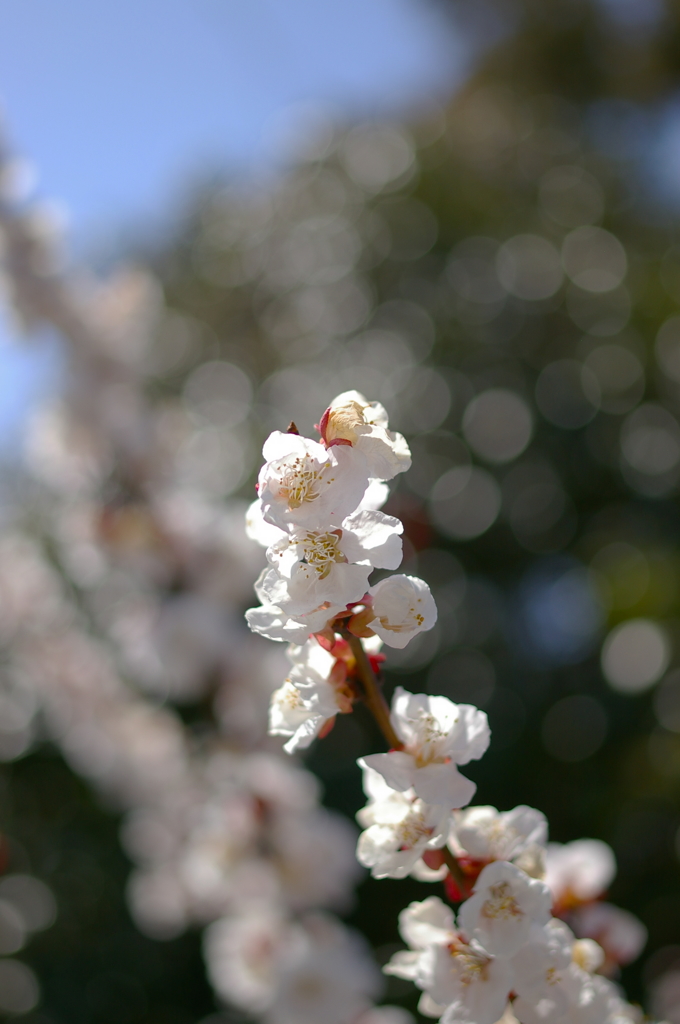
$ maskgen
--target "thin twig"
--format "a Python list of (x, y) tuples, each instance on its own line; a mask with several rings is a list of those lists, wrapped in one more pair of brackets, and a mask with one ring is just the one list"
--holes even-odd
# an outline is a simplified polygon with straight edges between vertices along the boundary
[(463, 899), (467, 898), (469, 894), (469, 883), (467, 878), (460, 867), (456, 858), (448, 846), (445, 845), (442, 851), (446, 865)]
[(374, 672), (360, 639), (345, 629), (341, 629), (340, 633), (349, 644), (356, 661), (357, 671), (363, 685), (363, 700), (376, 721), (391, 750), (401, 750), (403, 746), (391, 723), (389, 710)]

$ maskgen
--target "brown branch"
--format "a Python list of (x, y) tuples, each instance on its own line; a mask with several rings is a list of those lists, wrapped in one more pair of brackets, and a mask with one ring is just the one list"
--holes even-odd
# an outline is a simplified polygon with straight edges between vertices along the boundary
[(445, 863), (461, 895), (461, 899), (466, 899), (469, 895), (469, 883), (455, 856), (446, 844), (442, 850)]
[(360, 639), (345, 629), (339, 629), (340, 633), (350, 646), (356, 662), (357, 672), (362, 684), (364, 702), (374, 718), (387, 742), (390, 749), (402, 750), (403, 746), (391, 723), (389, 709), (383, 695), (379, 684)]

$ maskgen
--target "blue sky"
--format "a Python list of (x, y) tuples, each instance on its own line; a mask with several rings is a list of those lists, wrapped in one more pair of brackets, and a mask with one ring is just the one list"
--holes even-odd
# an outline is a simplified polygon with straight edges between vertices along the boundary
[(123, 219), (161, 214), (183, 182), (207, 166), (245, 167), (266, 157), (268, 128), (284, 108), (299, 101), (323, 101), (352, 116), (383, 110), (401, 111), (420, 97), (446, 93), (463, 63), (454, 38), (436, 4), (425, 0), (208, 0), (0, 0), (0, 93), (12, 142), (39, 167), (41, 191), (67, 206), (76, 237), (113, 228)]
[[(121, 228), (142, 234), (169, 215), (175, 197), (208, 169), (223, 168), (241, 172), (261, 167), (272, 158), (270, 138), (277, 120), (289, 106), (308, 101), (324, 103), (350, 119), (373, 113), (400, 113), (432, 97), (445, 96), (464, 73), (466, 60), (460, 44), (435, 4), (421, 0), (198, 0), (0, 0), (0, 103), (4, 107), (6, 131), (15, 150), (36, 165), (39, 195), (62, 205), (68, 216), (72, 250), (78, 255), (115, 237)], [(50, 347), (18, 348), (0, 315), (0, 445), (15, 447), (24, 410), (56, 379), (54, 353)]]

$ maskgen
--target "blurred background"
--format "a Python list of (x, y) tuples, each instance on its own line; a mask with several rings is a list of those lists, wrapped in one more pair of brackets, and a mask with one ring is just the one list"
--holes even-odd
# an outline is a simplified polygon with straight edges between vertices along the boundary
[[(554, 841), (596, 837), (613, 846), (619, 868), (609, 896), (641, 919), (650, 933), (646, 951), (622, 974), (629, 996), (674, 1023), (680, 1020), (680, 231), (680, 3), (670, 0), (395, 0), (234, 4), (215, 0), (106, 7), (40, 1), (3, 11), (0, 88), (5, 104), (0, 408), (4, 539), (0, 540), (0, 867), (0, 1009), (36, 1024), (175, 1024), (247, 1020), (220, 1008), (205, 978), (198, 917), (168, 912), (176, 892), (127, 882), (149, 855), (139, 809), (151, 801), (144, 773), (169, 790), (182, 742), (193, 751), (281, 749), (264, 737), (267, 697), (286, 672), (276, 645), (250, 639), (241, 621), (259, 564), (242, 542), (241, 512), (252, 496), (262, 439), (291, 420), (308, 436), (333, 395), (352, 387), (383, 403), (412, 446), (414, 467), (395, 485), (386, 509), (406, 523), (405, 570), (426, 578), (438, 599), (439, 625), (387, 659), (387, 682), (476, 704), (490, 714), (491, 751), (468, 771), (478, 784), (476, 801), (506, 809), (523, 802), (546, 812)], [(325, 805), (351, 818), (363, 801), (355, 759), (381, 742), (358, 710), (311, 750), (305, 763), (322, 780)], [(347, 920), (365, 934), (383, 961), (398, 947), (396, 912), (430, 893), (421, 882), (362, 882)], [(412, 986), (390, 978), (386, 999), (414, 1010)]]

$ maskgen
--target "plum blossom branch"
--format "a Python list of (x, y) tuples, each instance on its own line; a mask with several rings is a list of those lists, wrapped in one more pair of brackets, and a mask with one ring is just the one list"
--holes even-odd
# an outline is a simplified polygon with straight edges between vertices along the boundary
[(372, 714), (391, 750), (401, 750), (403, 746), (392, 725), (390, 718), (389, 708), (385, 700), (379, 683), (373, 670), (360, 638), (356, 637), (348, 629), (339, 629), (340, 634), (348, 643), (356, 660), (357, 672), (362, 684), (362, 694), (365, 705)]
[(292, 670), (271, 701), (270, 732), (288, 737), (285, 748), (290, 753), (325, 735), (338, 713), (350, 713), (356, 700), (364, 700), (390, 749), (359, 758), (368, 803), (356, 815), (362, 828), (356, 857), (376, 878), (413, 876), (421, 881), (442, 881), (458, 915), (436, 896), (410, 905), (400, 914), (400, 931), (409, 948), (394, 955), (384, 972), (413, 981), (422, 993), (418, 1010), (449, 1024), (593, 1024), (635, 1024), (640, 1018), (603, 973), (622, 962), (622, 944), (609, 936), (623, 925), (613, 912), (574, 913), (580, 891), (592, 902), (595, 891), (582, 883), (592, 874), (592, 846), (552, 853), (547, 847), (547, 824), (541, 812), (523, 806), (501, 813), (490, 807), (468, 807), (477, 787), (458, 768), (483, 756), (491, 738), (486, 714), (473, 706), (397, 688), (388, 709), (372, 662), (382, 643), (399, 649), (436, 621), (436, 608), (426, 583), (412, 576), (391, 575), (370, 587), (369, 576), (374, 568), (396, 569), (401, 561), (400, 522), (378, 511), (386, 496), (385, 482), (411, 465), (406, 441), (389, 430), (385, 409), (354, 391), (336, 397), (319, 421), (320, 442), (275, 431), (264, 445), (257, 500), (248, 513), (248, 531), (266, 547), (268, 564), (255, 588), (262, 605), (246, 613), (251, 629), (275, 640), (288, 640)]
[(470, 885), (469, 880), (461, 868), (456, 857), (447, 845), (442, 848), (442, 853), (444, 861), (449, 873), (455, 884), (462, 900), (469, 894)]

